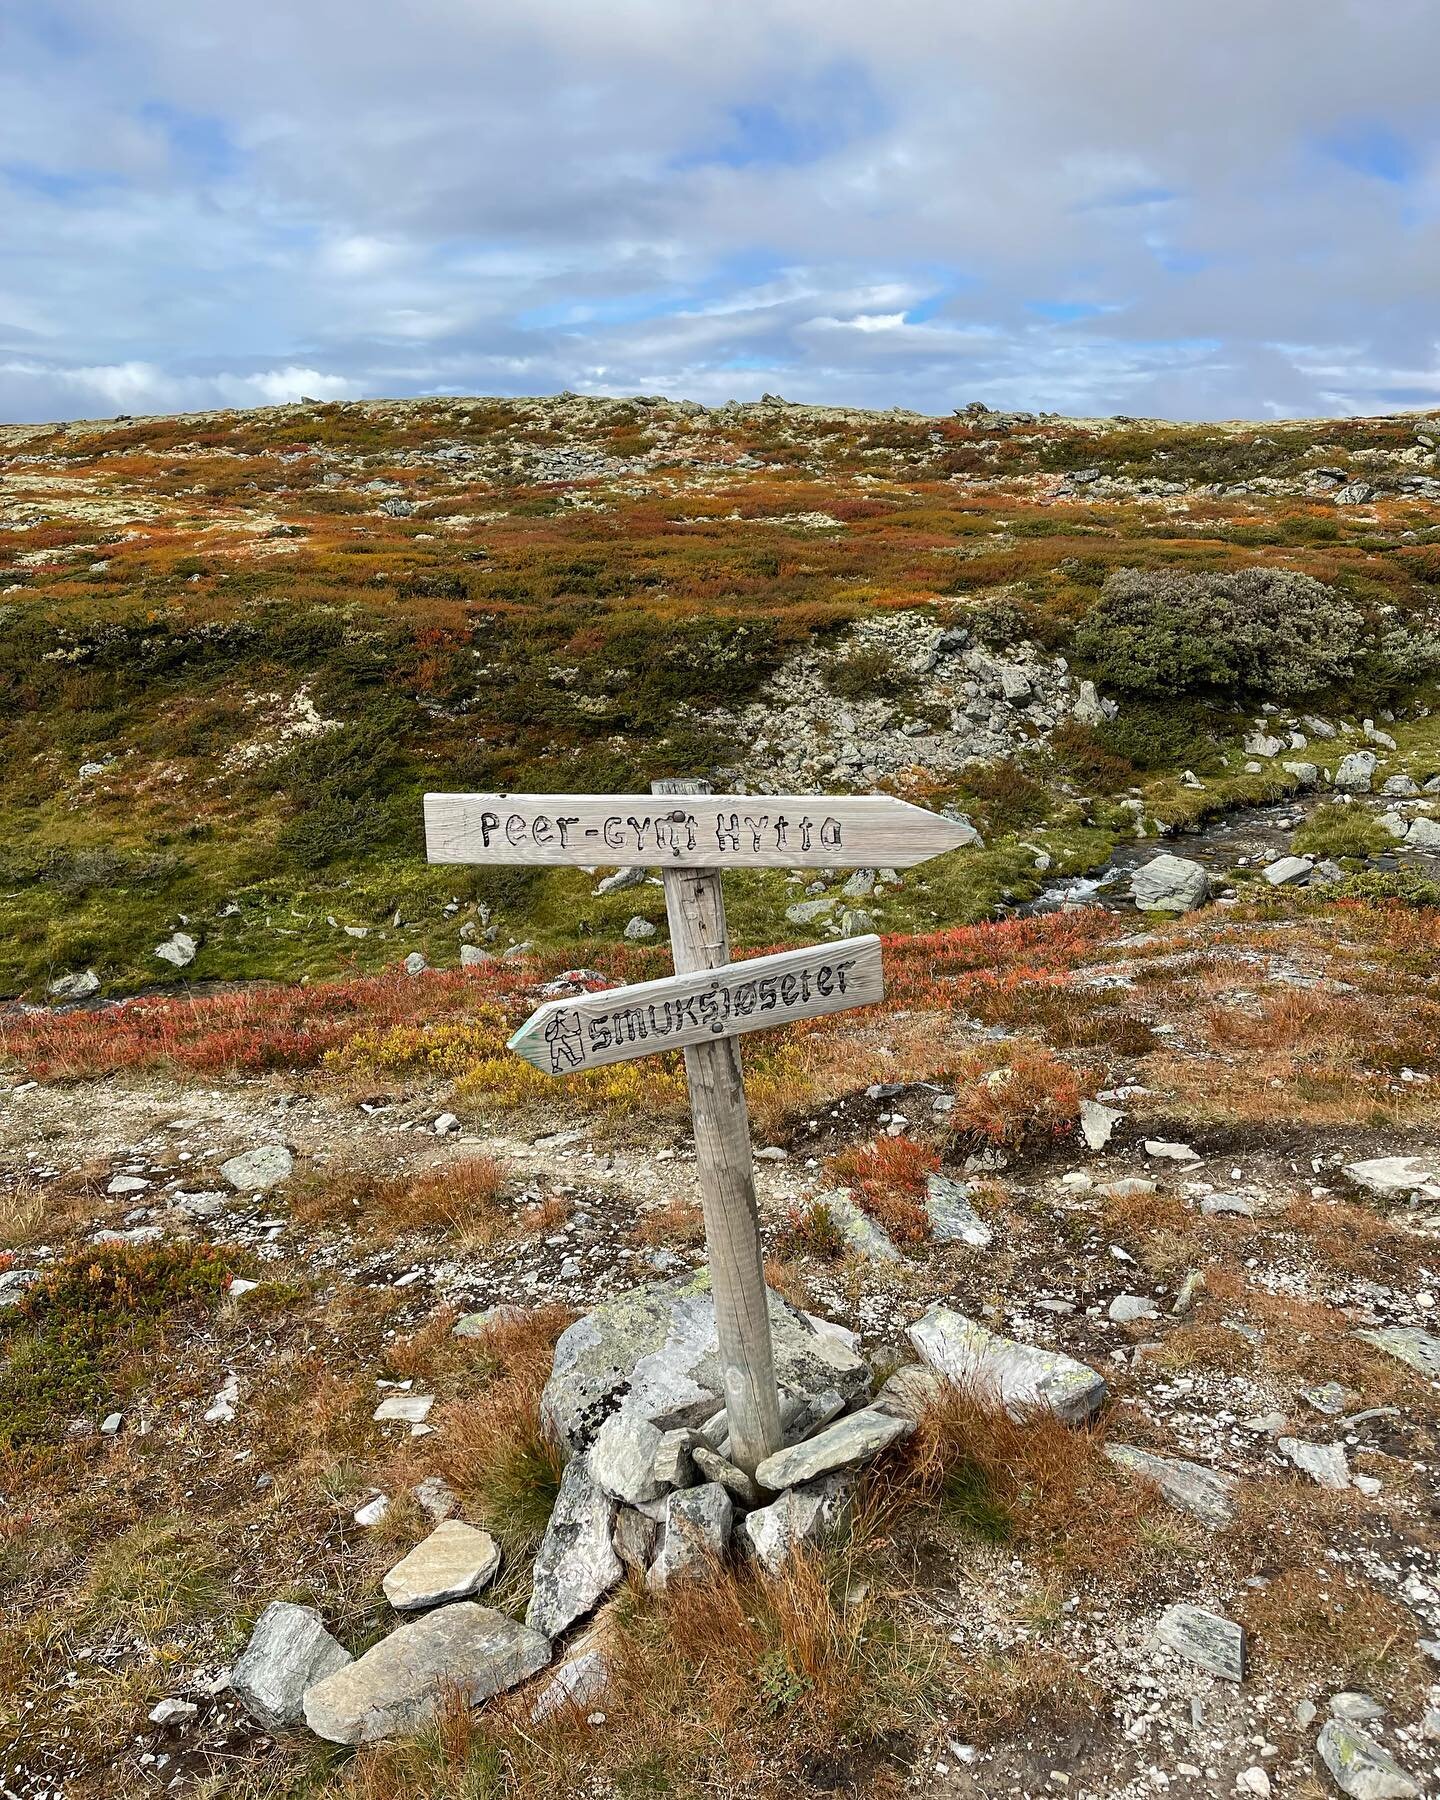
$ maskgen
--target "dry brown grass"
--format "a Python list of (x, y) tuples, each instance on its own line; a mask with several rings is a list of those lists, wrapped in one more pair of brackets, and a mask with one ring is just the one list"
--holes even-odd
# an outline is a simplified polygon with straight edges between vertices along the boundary
[(512, 1217), (503, 1203), (507, 1180), (506, 1168), (494, 1157), (476, 1154), (438, 1165), (415, 1175), (383, 1175), (356, 1168), (333, 1168), (295, 1185), (290, 1196), (291, 1215), (305, 1225), (346, 1225), (386, 1240), (409, 1233), (438, 1233), (459, 1239), (462, 1245), (480, 1248), (495, 1241), (511, 1227)]
[(512, 1321), (495, 1323), (472, 1343), (491, 1365), (492, 1375), (479, 1392), (452, 1400), (439, 1409), (437, 1437), (426, 1441), (438, 1446), (437, 1469), (503, 1545), (512, 1569), (532, 1554), (546, 1526), (564, 1467), (562, 1451), (542, 1433), (539, 1401), (552, 1367), (555, 1341), (574, 1315), (557, 1306), (534, 1311)]
[(1030, 1647), (1015, 1652), (967, 1657), (956, 1693), (956, 1731), (967, 1740), (984, 1745), (1001, 1741), (1030, 1727), (1048, 1735), (1103, 1719), (1107, 1703), (1103, 1690), (1079, 1670), (1072, 1659), (1058, 1650)]
[(1022, 1550), (1069, 1584), (1137, 1598), (1162, 1585), (1176, 1558), (1192, 1552), (1195, 1534), (1163, 1505), (1153, 1487), (1117, 1469), (1102, 1454), (1103, 1433), (1065, 1425), (1043, 1410), (1020, 1420), (964, 1388), (950, 1386), (926, 1410), (903, 1451), (873, 1474), (858, 1535), (903, 1537), (918, 1524), (949, 1539), (976, 1540)]
[(1250, 1635), (1258, 1669), (1284, 1670), (1315, 1684), (1316, 1692), (1355, 1688), (1375, 1695), (1406, 1712), (1419, 1705), (1429, 1684), (1424, 1659), (1415, 1649), (1415, 1620), (1409, 1610), (1357, 1577), (1322, 1563), (1319, 1567), (1289, 1568), (1275, 1576), (1263, 1590), (1246, 1592), (1238, 1610)]
[(0, 1193), (0, 1251), (12, 1250), (28, 1244), (35, 1238), (46, 1215), (44, 1193), (37, 1184), (22, 1179), (16, 1188)]
[(518, 1692), (477, 1713), (452, 1702), (418, 1738), (361, 1752), (327, 1791), (338, 1800), (395, 1800), (424, 1793), (428, 1800), (478, 1800), (478, 1796), (536, 1797), (581, 1791), (791, 1800), (795, 1794), (839, 1791), (881, 1797), (905, 1791), (892, 1749), (926, 1725), (942, 1666), (953, 1655), (944, 1640), (907, 1624), (891, 1603), (858, 1596), (844, 1559), (797, 1558), (779, 1579), (762, 1579), (730, 1567), (717, 1568), (708, 1580), (653, 1597), (633, 1585), (610, 1610), (611, 1676), (594, 1725), (576, 1708), (561, 1708), (538, 1726), (528, 1719), (534, 1689)]
[(677, 1245), (695, 1246), (704, 1242), (705, 1234), (703, 1212), (699, 1203), (676, 1195), (659, 1208), (641, 1215), (629, 1234), (636, 1242), (648, 1246)]

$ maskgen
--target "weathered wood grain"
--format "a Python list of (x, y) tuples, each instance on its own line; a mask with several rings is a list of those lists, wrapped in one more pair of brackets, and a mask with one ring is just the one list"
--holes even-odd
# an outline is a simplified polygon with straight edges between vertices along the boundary
[(676, 795), (527, 795), (431, 793), (425, 796), (427, 855), (431, 863), (739, 868), (744, 867), (905, 867), (960, 846), (970, 835), (965, 826), (890, 796), (833, 797)]
[[(685, 1048), (705, 1231), (732, 1459), (749, 1474), (781, 1445), (781, 1429), (748, 1116), (738, 1042), (723, 1036)], [(721, 877), (718, 871), (669, 869), (663, 875), (676, 978), (729, 973), (730, 951)], [(672, 779), (654, 782), (656, 794), (696, 796), (706, 793), (702, 782)]]
[(789, 950), (744, 961), (545, 1003), (513, 1034), (508, 1047), (546, 1073), (563, 1075), (669, 1049), (683, 1048), (879, 1001), (884, 993), (880, 938), (869, 935)]

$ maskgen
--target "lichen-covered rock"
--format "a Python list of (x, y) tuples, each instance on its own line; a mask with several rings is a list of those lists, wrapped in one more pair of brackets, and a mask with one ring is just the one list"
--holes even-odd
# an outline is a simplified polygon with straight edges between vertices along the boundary
[(877, 1262), (898, 1262), (903, 1260), (901, 1253), (888, 1232), (857, 1205), (847, 1189), (837, 1189), (826, 1195), (823, 1205), (851, 1251), (867, 1260)]
[(818, 1434), (764, 1458), (756, 1468), (756, 1480), (762, 1488), (775, 1494), (835, 1471), (852, 1468), (871, 1460), (914, 1429), (912, 1421), (877, 1408), (867, 1408), (841, 1417)]
[(964, 1315), (935, 1303), (909, 1331), (910, 1340), (924, 1362), (953, 1382), (996, 1400), (1017, 1418), (1034, 1408), (1044, 1408), (1066, 1422), (1079, 1422), (1095, 1411), (1105, 1396), (1105, 1380), (1097, 1371), (1065, 1354), (1015, 1342), (994, 1333)]
[(535, 1561), (532, 1593), (526, 1617), (527, 1624), (552, 1639), (587, 1612), (623, 1578), (623, 1567), (611, 1542), (618, 1506), (591, 1478), (585, 1457), (577, 1457), (567, 1465), (547, 1529)]
[(665, 1489), (665, 1483), (658, 1477), (656, 1466), (657, 1455), (666, 1434), (648, 1420), (622, 1408), (608, 1417), (598, 1431), (589, 1453), (590, 1476), (610, 1497), (631, 1505), (658, 1498)]
[(1168, 853), (1163, 853), (1132, 872), (1130, 893), (1138, 910), (1188, 912), (1202, 906), (1210, 894), (1210, 877), (1200, 863)]
[(1318, 1754), (1339, 1787), (1352, 1800), (1421, 1800), (1423, 1787), (1374, 1739), (1353, 1724), (1332, 1717), (1322, 1728), (1317, 1741)]
[(290, 1151), (283, 1145), (271, 1143), (237, 1155), (220, 1164), (219, 1174), (232, 1188), (240, 1192), (264, 1192), (288, 1179), (293, 1171), (294, 1160)]
[(1181, 1459), (1157, 1455), (1134, 1446), (1107, 1442), (1104, 1452), (1110, 1460), (1153, 1481), (1167, 1500), (1212, 1529), (1221, 1529), (1234, 1519), (1234, 1479)]
[[(600, 1306), (568, 1328), (556, 1346), (554, 1369), (540, 1402), (543, 1427), (571, 1453), (589, 1448), (606, 1417), (621, 1409), (664, 1430), (703, 1424), (724, 1404), (713, 1301), (706, 1274), (673, 1283), (634, 1290)], [(783, 1388), (812, 1395), (833, 1388), (849, 1401), (868, 1388), (869, 1372), (863, 1358), (837, 1337), (817, 1331), (797, 1309), (771, 1291), (769, 1306), (777, 1378)]]
[(550, 1661), (548, 1637), (498, 1611), (468, 1600), (438, 1609), (398, 1628), (351, 1664), (317, 1682), (304, 1695), (304, 1718), (312, 1731), (331, 1742), (356, 1745), (415, 1731), (434, 1715), (448, 1694), (456, 1693), (473, 1705), (517, 1685)]
[(350, 1653), (329, 1633), (316, 1609), (284, 1601), (273, 1601), (260, 1616), (245, 1647), (230, 1671), (230, 1687), (247, 1712), (268, 1731), (282, 1730), (300, 1721), (305, 1690), (352, 1662)]
[(769, 1505), (750, 1512), (736, 1528), (737, 1541), (747, 1554), (771, 1575), (778, 1575), (790, 1556), (838, 1528), (843, 1521), (851, 1489), (850, 1478), (837, 1473), (805, 1485), (789, 1489)]
[(1358, 1337), (1424, 1374), (1440, 1378), (1440, 1338), (1417, 1327), (1386, 1327), (1359, 1331)]
[(932, 1174), (928, 1177), (924, 1203), (932, 1238), (936, 1243), (960, 1243), (976, 1249), (989, 1248), (994, 1240), (991, 1229), (973, 1208), (967, 1185), (940, 1174)]
[(1202, 1608), (1186, 1604), (1176, 1604), (1166, 1609), (1157, 1624), (1156, 1635), (1159, 1641), (1188, 1660), (1216, 1675), (1237, 1682), (1243, 1679), (1246, 1666), (1245, 1633), (1239, 1624)]
[(662, 1590), (673, 1582), (703, 1580), (728, 1546), (733, 1522), (733, 1507), (730, 1495), (721, 1484), (711, 1482), (670, 1495), (666, 1503), (660, 1547), (646, 1580), (652, 1590)]

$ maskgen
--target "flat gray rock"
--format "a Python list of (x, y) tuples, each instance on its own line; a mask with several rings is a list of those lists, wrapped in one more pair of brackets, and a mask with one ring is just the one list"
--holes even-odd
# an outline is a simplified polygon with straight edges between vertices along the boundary
[(283, 1601), (273, 1601), (260, 1616), (246, 1646), (231, 1669), (230, 1687), (251, 1717), (269, 1731), (279, 1731), (299, 1722), (303, 1713), (303, 1698), (307, 1688), (351, 1663), (351, 1656), (326, 1629), (319, 1613), (310, 1607)]
[(1080, 1134), (1089, 1149), (1098, 1152), (1107, 1146), (1116, 1127), (1124, 1119), (1124, 1114), (1097, 1101), (1088, 1099), (1080, 1102), (1079, 1121)]
[(1440, 1159), (1392, 1156), (1366, 1159), (1344, 1167), (1344, 1173), (1348, 1179), (1381, 1198), (1406, 1199), (1415, 1194), (1431, 1199), (1440, 1199)]
[(954, 1383), (996, 1400), (1013, 1416), (1022, 1417), (1028, 1409), (1042, 1408), (1073, 1424), (1089, 1417), (1103, 1401), (1106, 1390), (1104, 1378), (1097, 1371), (1065, 1354), (1008, 1340), (960, 1313), (936, 1303), (907, 1332), (922, 1361)]
[(658, 1498), (664, 1490), (664, 1483), (657, 1477), (656, 1460), (665, 1434), (649, 1420), (623, 1409), (610, 1415), (599, 1428), (589, 1453), (590, 1477), (611, 1497), (630, 1505)]
[(1235, 1482), (1230, 1478), (1182, 1459), (1159, 1455), (1134, 1446), (1110, 1442), (1104, 1446), (1106, 1456), (1119, 1466), (1130, 1469), (1154, 1482), (1168, 1501), (1212, 1529), (1222, 1528), (1233, 1520)]
[(970, 1200), (968, 1186), (938, 1173), (933, 1173), (928, 1177), (925, 1204), (932, 1238), (937, 1243), (961, 1243), (975, 1249), (987, 1249), (993, 1244), (993, 1232), (975, 1210)]
[(1268, 865), (1264, 871), (1264, 879), (1271, 885), (1276, 887), (1300, 884), (1309, 879), (1313, 866), (1307, 858), (1299, 856), (1285, 856)]
[(1161, 911), (1188, 912), (1204, 904), (1210, 893), (1210, 878), (1203, 866), (1196, 862), (1164, 852), (1132, 872), (1130, 891), (1137, 909), (1145, 911)]
[(703, 1580), (728, 1547), (733, 1521), (733, 1505), (729, 1494), (722, 1485), (712, 1482), (670, 1495), (666, 1503), (660, 1547), (647, 1577), (647, 1585), (654, 1590), (663, 1590), (669, 1583)]
[(911, 1420), (918, 1420), (928, 1407), (936, 1403), (952, 1385), (942, 1374), (922, 1364), (906, 1364), (895, 1370), (879, 1390), (874, 1403), (875, 1408)]
[(609, 1632), (604, 1629), (602, 1620), (586, 1634), (556, 1668), (531, 1708), (530, 1717), (532, 1723), (538, 1723), (564, 1709), (584, 1713), (600, 1699), (610, 1680), (612, 1661), (609, 1645)]
[(101, 983), (93, 969), (61, 976), (50, 982), (47, 990), (50, 996), (58, 1000), (76, 1001), (88, 998), (99, 990)]
[(1344, 1489), (1351, 1485), (1351, 1477), (1344, 1445), (1339, 1443), (1326, 1445), (1313, 1443), (1290, 1436), (1277, 1438), (1277, 1448), (1297, 1469), (1311, 1477), (1318, 1484), (1329, 1489)]
[(1243, 1679), (1245, 1671), (1245, 1633), (1240, 1625), (1221, 1616), (1190, 1604), (1176, 1604), (1166, 1609), (1155, 1628), (1158, 1640), (1183, 1657), (1217, 1676), (1237, 1682)]
[(740, 1468), (706, 1445), (696, 1445), (692, 1454), (695, 1467), (704, 1482), (718, 1482), (730, 1495), (737, 1507), (751, 1509), (759, 1505), (763, 1497), (754, 1480)]
[[(706, 1273), (668, 1284), (634, 1290), (593, 1310), (567, 1329), (557, 1344), (553, 1372), (541, 1399), (543, 1427), (571, 1452), (587, 1449), (607, 1416), (620, 1408), (665, 1430), (705, 1423), (725, 1404), (713, 1303)], [(768, 1298), (777, 1379), (784, 1389), (808, 1395), (835, 1389), (847, 1403), (869, 1389), (869, 1367), (857, 1351), (833, 1334), (817, 1331), (800, 1312), (771, 1291)]]
[(674, 1428), (661, 1434), (652, 1466), (655, 1478), (665, 1491), (695, 1485), (698, 1479), (693, 1459), (693, 1449), (704, 1441), (698, 1433), (688, 1428)]
[(1332, 1717), (1348, 1723), (1364, 1723), (1382, 1720), (1385, 1715), (1385, 1708), (1370, 1695), (1356, 1691), (1343, 1691), (1330, 1696), (1329, 1710)]
[(473, 1595), (490, 1582), (500, 1565), (501, 1551), (489, 1533), (456, 1519), (447, 1519), (386, 1574), (381, 1585), (388, 1601), (398, 1611), (420, 1610)]
[(264, 1192), (289, 1178), (293, 1170), (294, 1160), (290, 1151), (282, 1145), (272, 1144), (258, 1147), (231, 1158), (220, 1165), (219, 1174), (234, 1190), (244, 1192)]
[(586, 1458), (575, 1458), (567, 1465), (547, 1530), (537, 1554), (526, 1623), (549, 1638), (558, 1636), (589, 1610), (623, 1578), (623, 1567), (611, 1542), (618, 1506), (590, 1477)]
[(452, 1336), (464, 1339), (480, 1338), (493, 1328), (517, 1323), (527, 1316), (528, 1308), (514, 1304), (501, 1303), (482, 1310), (467, 1314), (460, 1318), (452, 1328)]
[(1320, 1730), (1316, 1751), (1342, 1792), (1353, 1800), (1421, 1800), (1424, 1788), (1377, 1741), (1352, 1724), (1332, 1718)]
[(1155, 1301), (1149, 1297), (1126, 1293), (1116, 1296), (1109, 1305), (1107, 1313), (1110, 1320), (1117, 1323), (1126, 1324), (1158, 1316), (1158, 1307)]
[(304, 1694), (304, 1716), (311, 1731), (331, 1742), (355, 1745), (415, 1731), (436, 1712), (448, 1694), (455, 1691), (473, 1706), (516, 1685), (549, 1663), (550, 1647), (547, 1637), (497, 1611), (470, 1601), (459, 1601), (397, 1628), (354, 1662), (319, 1681)]
[(815, 1542), (840, 1525), (846, 1512), (850, 1483), (843, 1475), (832, 1475), (815, 1482), (788, 1490), (770, 1505), (751, 1511), (740, 1523), (735, 1534), (743, 1550), (770, 1575), (778, 1575), (788, 1559), (799, 1550)]
[(875, 1408), (868, 1408), (841, 1417), (814, 1436), (763, 1459), (756, 1468), (756, 1479), (761, 1487), (775, 1494), (835, 1471), (857, 1467), (869, 1461), (914, 1429), (912, 1421)]
[(1361, 1330), (1355, 1335), (1427, 1376), (1440, 1376), (1440, 1337), (1415, 1327), (1387, 1327), (1370, 1330)]

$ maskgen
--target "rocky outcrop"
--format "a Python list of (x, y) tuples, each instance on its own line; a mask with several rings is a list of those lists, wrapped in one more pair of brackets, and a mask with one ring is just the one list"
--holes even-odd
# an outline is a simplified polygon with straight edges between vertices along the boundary
[[(714, 1306), (706, 1274), (675, 1283), (635, 1290), (597, 1308), (568, 1328), (557, 1343), (553, 1372), (541, 1400), (541, 1419), (546, 1430), (571, 1453), (589, 1448), (607, 1417), (621, 1409), (664, 1430), (699, 1425), (714, 1416), (724, 1403)], [(771, 1292), (769, 1306), (776, 1374), (782, 1389), (808, 1396), (835, 1389), (847, 1401), (868, 1388), (869, 1372), (863, 1358), (838, 1337), (818, 1331), (799, 1310)]]

